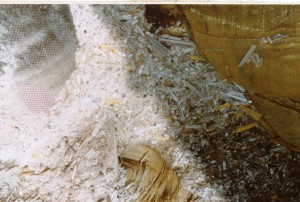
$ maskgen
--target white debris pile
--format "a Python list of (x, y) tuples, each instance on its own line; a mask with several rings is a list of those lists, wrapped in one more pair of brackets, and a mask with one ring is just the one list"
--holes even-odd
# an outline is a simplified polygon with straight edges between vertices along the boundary
[[(178, 142), (171, 140), (172, 130), (163, 114), (162, 108), (155, 96), (135, 91), (128, 87), (127, 74), (128, 64), (133, 60), (126, 57), (128, 52), (124, 52), (123, 45), (123, 40), (120, 36), (121, 30), (113, 23), (111, 6), (100, 6), (96, 9), (89, 5), (70, 6), (73, 18), (79, 45), (76, 55), (76, 67), (60, 93), (56, 102), (48, 114), (35, 114), (26, 108), (17, 97), (11, 86), (4, 85), (7, 77), (1, 77), (7, 98), (3, 99), (2, 118), (9, 121), (1, 123), (4, 133), (1, 133), (1, 147), (0, 156), (4, 166), (0, 170), (0, 177), (3, 181), (0, 186), (1, 192), (1, 200), (42, 201), (68, 201), (72, 200), (87, 201), (108, 200), (121, 201), (125, 194), (129, 195), (124, 187), (125, 178), (123, 169), (119, 167), (116, 153), (122, 151), (123, 145), (131, 143), (144, 143), (150, 145), (163, 154), (170, 165), (180, 159), (175, 165), (180, 169), (182, 178), (187, 177), (187, 181), (194, 181), (192, 176), (195, 175), (196, 165), (188, 156), (176, 157), (175, 149), (183, 154), (190, 151), (179, 148)], [(203, 180), (204, 174), (197, 170), (198, 181)], [(188, 190), (197, 195), (197, 188)], [(220, 198), (219, 192), (212, 196), (216, 199)], [(13, 102), (7, 101), (13, 97)], [(5, 133), (10, 133), (9, 138)], [(189, 172), (190, 168), (195, 170)]]
[[(277, 160), (287, 157), (292, 160), (300, 157), (277, 145), (272, 145), (269, 140), (257, 127), (241, 110), (239, 106), (250, 104), (243, 88), (239, 85), (217, 80), (213, 67), (209, 64), (198, 62), (199, 57), (194, 44), (187, 35), (180, 37), (160, 33), (163, 28), (157, 29), (154, 34), (149, 32), (151, 25), (144, 19), (145, 7), (138, 5), (91, 6), (87, 5), (71, 5), (70, 9), (72, 14), (79, 45), (76, 55), (76, 67), (49, 113), (45, 114), (34, 114), (21, 105), (10, 86), (5, 85), (6, 77), (1, 77), (1, 87), (7, 94), (6, 98), (1, 99), (1, 120), (9, 120), (0, 125), (4, 132), (0, 134), (0, 200), (41, 201), (120, 201), (130, 195), (125, 185), (125, 171), (119, 165), (118, 156), (126, 144), (143, 143), (155, 148), (178, 174), (185, 189), (201, 200), (223, 201), (228, 198), (236, 200), (253, 199), (253, 192), (258, 193), (262, 190), (270, 190), (276, 179), (292, 176), (293, 162), (287, 160), (288, 167), (281, 166)], [(263, 187), (253, 185), (262, 183), (268, 175), (276, 176), (273, 181), (264, 182)], [(294, 181), (290, 180), (285, 184), (292, 194)]]

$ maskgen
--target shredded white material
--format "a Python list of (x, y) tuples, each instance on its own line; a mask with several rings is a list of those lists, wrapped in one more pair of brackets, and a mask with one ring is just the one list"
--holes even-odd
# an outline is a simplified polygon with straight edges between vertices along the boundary
[[(1, 193), (0, 198), (36, 201), (96, 201), (109, 198), (113, 201), (121, 201), (126, 193), (121, 189), (125, 181), (124, 170), (118, 168), (117, 149), (121, 150), (124, 144), (131, 143), (144, 143), (156, 145), (157, 149), (170, 159), (169, 163), (181, 168), (181, 175), (184, 180), (188, 190), (196, 193), (197, 188), (191, 187), (189, 182), (194, 181), (193, 177), (196, 172), (198, 177), (196, 181), (200, 181), (205, 178), (200, 171), (184, 172), (185, 168), (195, 168), (195, 164), (186, 150), (181, 148), (177, 148), (177, 143), (173, 141), (166, 142), (164, 146), (160, 146), (159, 138), (170, 139), (168, 122), (157, 108), (157, 101), (153, 96), (143, 97), (137, 92), (133, 91), (127, 81), (127, 73), (126, 68), (129, 63), (124, 46), (120, 46), (120, 38), (111, 31), (112, 23), (112, 14), (105, 15), (112, 10), (102, 7), (96, 7), (85, 5), (70, 5), (79, 45), (76, 55), (76, 66), (65, 86), (60, 92), (55, 104), (47, 114), (34, 114), (24, 106), (17, 96), (14, 88), (8, 81), (13, 80), (12, 72), (6, 71), (5, 76), (0, 77), (1, 95), (0, 103), (1, 107), (0, 162), (12, 161), (12, 166), (9, 172), (0, 170), (0, 189), (7, 191)], [(210, 192), (209, 197), (220, 199), (217, 192)], [(157, 46), (159, 41), (149, 40)], [(162, 51), (168, 52), (161, 46)], [(157, 123), (158, 127), (151, 127)], [(205, 197), (209, 193), (205, 190)], [(142, 111), (141, 115), (136, 115)], [(2, 185), (10, 188), (6, 189)], [(106, 114), (107, 118), (103, 119)]]

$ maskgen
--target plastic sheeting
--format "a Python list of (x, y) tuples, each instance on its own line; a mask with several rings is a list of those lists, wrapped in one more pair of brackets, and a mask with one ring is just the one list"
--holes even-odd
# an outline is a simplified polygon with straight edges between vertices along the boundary
[(0, 5), (0, 69), (2, 76), (0, 79), (5, 79), (6, 83), (10, 82), (11, 89), (15, 89), (19, 97), (30, 111), (37, 113), (42, 112), (47, 112), (54, 102), (56, 96), (66, 80), (67, 80), (75, 64), (75, 54), (77, 42), (76, 36), (71, 14), (67, 5)]

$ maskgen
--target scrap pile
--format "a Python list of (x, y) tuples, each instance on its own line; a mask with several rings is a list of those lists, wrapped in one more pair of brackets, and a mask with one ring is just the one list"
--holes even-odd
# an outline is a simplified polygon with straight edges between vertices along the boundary
[[(146, 17), (147, 7), (140, 5), (69, 5), (78, 42), (75, 56), (76, 64), (73, 71), (60, 92), (54, 106), (45, 114), (34, 114), (21, 103), (12, 87), (5, 84), (11, 80), (9, 76), (13, 69), (4, 68), (6, 77), (1, 77), (0, 86), (7, 94), (1, 98), (1, 120), (8, 120), (0, 123), (4, 132), (0, 134), (0, 200), (11, 201), (144, 201), (158, 200), (163, 201), (228, 201), (258, 200), (269, 201), (273, 200), (296, 201), (299, 197), (300, 154), (292, 151), (271, 142), (268, 136), (256, 122), (262, 116), (253, 108), (244, 87), (217, 78), (214, 67), (199, 56), (185, 21), (174, 21), (172, 26), (164, 27), (161, 23), (158, 27)], [(62, 73), (58, 69), (56, 74)]]
[[(255, 111), (243, 87), (233, 83), (228, 83), (224, 80), (217, 80), (214, 68), (209, 63), (205, 63), (198, 54), (194, 44), (182, 26), (183, 22), (178, 20), (172, 27), (157, 27), (152, 34), (153, 25), (144, 19), (145, 8), (141, 6), (114, 6), (113, 11), (117, 23), (121, 26), (125, 44), (130, 54), (127, 56), (132, 62), (128, 64), (129, 80), (133, 87), (146, 95), (149, 94), (157, 96), (173, 129), (174, 138), (181, 142), (183, 147), (191, 149), (197, 158), (199, 169), (204, 169), (211, 177), (206, 183), (212, 184), (216, 189), (235, 200), (263, 199), (267, 200), (284, 199), (294, 200), (299, 197), (299, 179), (292, 177), (299, 174), (298, 164), (299, 166), (300, 155), (296, 153), (271, 142), (267, 134), (257, 124), (254, 120), (261, 115)], [(176, 30), (174, 36), (163, 31), (171, 29)], [(206, 186), (205, 182), (202, 186)]]

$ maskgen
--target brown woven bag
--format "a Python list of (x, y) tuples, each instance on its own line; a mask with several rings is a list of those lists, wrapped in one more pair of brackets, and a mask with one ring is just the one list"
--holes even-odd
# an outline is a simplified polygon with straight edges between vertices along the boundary
[(193, 36), (198, 49), (201, 53), (210, 63), (214, 65), (220, 77), (226, 78), (239, 84), (246, 88), (250, 94), (249, 95), (258, 111), (263, 115), (259, 121), (262, 125), (273, 137), (278, 142), (300, 152), (300, 42), (300, 6), (284, 5), (201, 5), (190, 5), (188, 6), (181, 6), (181, 10), (185, 15), (192, 29)]

